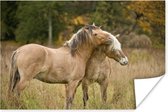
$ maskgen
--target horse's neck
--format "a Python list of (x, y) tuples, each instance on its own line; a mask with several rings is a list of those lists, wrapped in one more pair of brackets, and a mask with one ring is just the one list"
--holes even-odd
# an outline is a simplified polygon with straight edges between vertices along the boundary
[(99, 49), (95, 49), (92, 54), (89, 60), (93, 60), (101, 63), (102, 62), (105, 60), (106, 56), (104, 52), (103, 52), (101, 48), (97, 48)]
[(86, 47), (82, 47), (78, 49), (77, 50), (77, 55), (81, 57), (82, 57), (82, 59), (86, 62), (89, 60), (93, 52), (94, 48), (94, 46), (88, 46), (90, 47), (84, 46)]

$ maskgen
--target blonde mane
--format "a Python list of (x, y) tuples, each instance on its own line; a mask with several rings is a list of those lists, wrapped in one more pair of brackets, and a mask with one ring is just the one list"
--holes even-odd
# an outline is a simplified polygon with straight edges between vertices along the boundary
[(74, 55), (77, 50), (78, 49), (83, 46), (86, 46), (84, 47), (89, 46), (93, 44), (94, 44), (92, 40), (92, 36), (91, 38), (92, 34), (92, 29), (95, 28), (95, 27), (91, 25), (88, 25), (83, 28), (86, 28), (87, 27), (89, 31), (88, 32), (82, 28), (76, 33), (74, 34), (73, 35), (70, 40), (65, 42), (64, 45), (65, 46), (67, 46), (71, 49), (70, 50), (73, 57)]

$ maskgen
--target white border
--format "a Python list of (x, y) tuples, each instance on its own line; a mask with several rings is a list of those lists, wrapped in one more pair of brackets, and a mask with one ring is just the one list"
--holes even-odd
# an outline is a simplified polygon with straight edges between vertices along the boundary
[(143, 79), (135, 79), (134, 82), (135, 98), (136, 100), (136, 108), (138, 108), (148, 96), (157, 85), (161, 80), (164, 76), (160, 76), (160, 77), (151, 78)]

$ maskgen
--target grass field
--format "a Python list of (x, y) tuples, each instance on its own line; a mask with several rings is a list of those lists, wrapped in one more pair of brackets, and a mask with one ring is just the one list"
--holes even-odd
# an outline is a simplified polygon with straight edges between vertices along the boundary
[[(101, 103), (99, 85), (95, 83), (89, 87), (89, 94), (88, 109), (131, 109), (135, 108), (135, 101), (134, 88), (133, 79), (138, 78), (143, 78), (154, 77), (159, 76), (164, 74), (165, 70), (165, 53), (164, 49), (122, 49), (127, 55), (130, 63), (126, 66), (122, 66), (118, 63), (111, 59), (111, 66), (112, 72), (110, 77), (110, 81), (108, 89), (108, 95), (107, 102), (105, 105)], [(30, 81), (29, 86), (22, 92), (21, 96), (21, 100), (22, 104), (18, 107), (10, 105), (13, 101), (8, 100), (7, 92), (8, 88), (9, 80), (9, 64), (10, 58), (12, 51), (19, 47), (14, 43), (10, 43), (2, 42), (0, 58), (1, 65), (0, 78), (0, 93), (1, 91), (0, 100), (0, 109), (13, 109), (17, 108), (28, 109), (64, 109), (65, 93), (65, 89), (63, 84), (49, 84), (45, 83), (35, 80)], [(73, 104), (73, 109), (83, 109), (82, 90), (80, 85), (77, 90)]]

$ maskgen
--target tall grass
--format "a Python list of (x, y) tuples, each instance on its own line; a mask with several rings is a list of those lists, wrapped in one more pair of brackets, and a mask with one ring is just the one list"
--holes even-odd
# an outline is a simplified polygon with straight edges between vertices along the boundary
[[(98, 83), (92, 84), (89, 88), (89, 92), (88, 109), (131, 109), (135, 108), (135, 99), (133, 79), (138, 78), (143, 78), (154, 77), (159, 76), (164, 74), (165, 70), (165, 54), (164, 49), (124, 49), (124, 51), (127, 55), (130, 63), (126, 66), (122, 66), (118, 63), (111, 59), (111, 66), (112, 72), (110, 76), (110, 80), (107, 93), (108, 93), (107, 104), (102, 104), (100, 96), (100, 91)], [(2, 53), (0, 55), (1, 62), (1, 66), (0, 77), (1, 77), (0, 84), (1, 90), (0, 101), (0, 109), (15, 109), (19, 108), (24, 109), (63, 109), (65, 104), (65, 89), (63, 84), (49, 84), (41, 82), (35, 79), (29, 82), (29, 86), (23, 91), (21, 95), (20, 106), (10, 105), (14, 101), (9, 100), (7, 95), (7, 91), (9, 82), (9, 64), (10, 58), (12, 51), (16, 49), (18, 46), (12, 44), (6, 43), (2, 43), (1, 49)], [(77, 90), (73, 104), (73, 109), (83, 109), (82, 90), (80, 85)]]

